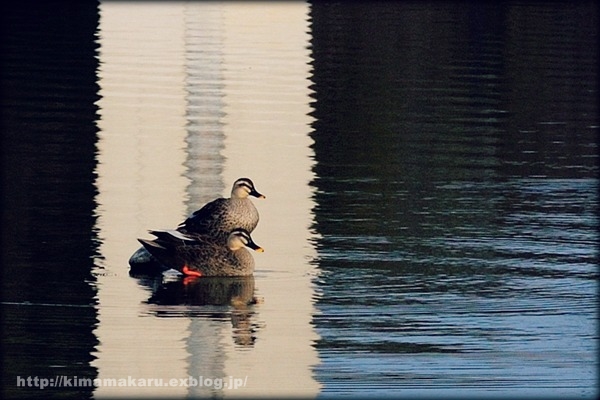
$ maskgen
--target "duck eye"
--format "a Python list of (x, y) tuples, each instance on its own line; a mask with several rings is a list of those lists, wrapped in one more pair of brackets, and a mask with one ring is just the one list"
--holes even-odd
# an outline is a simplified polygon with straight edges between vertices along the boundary
[(243, 188), (244, 188), (244, 189), (247, 193), (251, 193), (252, 192), (252, 188), (246, 183), (243, 183), (239, 186)]
[(249, 243), (249, 239), (246, 236), (246, 235), (240, 233), (238, 236), (239, 240), (245, 245), (247, 245)]

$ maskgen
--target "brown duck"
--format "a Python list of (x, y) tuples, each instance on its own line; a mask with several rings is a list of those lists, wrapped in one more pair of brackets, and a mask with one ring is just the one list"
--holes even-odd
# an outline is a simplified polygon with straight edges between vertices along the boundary
[(254, 242), (247, 230), (238, 228), (231, 231), (226, 240), (212, 237), (207, 235), (191, 234), (185, 234), (175, 230), (154, 230), (148, 231), (157, 238), (152, 240), (144, 239), (138, 239), (145, 249), (164, 265), (177, 270), (188, 276), (247, 276), (252, 274), (254, 270), (254, 259), (245, 246), (258, 252), (265, 251)]

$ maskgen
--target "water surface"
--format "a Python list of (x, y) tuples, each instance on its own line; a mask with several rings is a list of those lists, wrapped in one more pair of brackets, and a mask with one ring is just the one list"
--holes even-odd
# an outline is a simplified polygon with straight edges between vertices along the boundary
[(315, 222), (320, 274), (315, 325), (321, 338), (317, 343), (322, 362), (316, 369), (317, 379), (326, 382), (322, 395), (466, 396), (517, 395), (556, 396), (591, 396), (596, 392), (597, 346), (598, 218), (596, 64), (596, 19), (583, 17), (591, 8), (583, 3), (575, 7), (557, 4), (543, 6), (470, 4), (461, 9), (450, 3), (426, 5), (388, 3), (372, 7), (357, 6), (345, 8), (316, 4), (312, 8), (315, 115)]
[[(597, 6), (592, 3), (502, 4), (394, 2), (346, 5), (315, 3), (102, 2), (89, 5), (24, 7), (3, 15), (2, 87), (3, 155), (2, 291), (3, 395), (8, 396), (114, 397), (165, 396), (439, 397), (494, 396), (592, 397), (597, 394), (598, 202)], [(127, 260), (149, 228), (173, 227), (205, 202), (228, 194), (234, 179), (250, 176), (267, 199), (254, 201), (262, 217), (253, 237), (267, 251), (254, 256), (258, 268), (252, 279), (209, 279), (185, 286), (177, 277), (129, 276)], [(234, 390), (218, 386), (34, 388), (17, 386), (19, 376), (96, 378), (179, 379), (190, 377), (243, 379), (244, 387)]]

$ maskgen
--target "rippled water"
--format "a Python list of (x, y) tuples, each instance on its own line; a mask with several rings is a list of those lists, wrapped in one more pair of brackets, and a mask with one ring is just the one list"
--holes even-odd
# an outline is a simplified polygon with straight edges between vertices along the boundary
[[(327, 382), (322, 394), (434, 396), (497, 395), (589, 396), (596, 391), (598, 246), (597, 115), (595, 66), (598, 54), (585, 44), (597, 39), (590, 19), (579, 30), (569, 29), (586, 9), (553, 4), (545, 7), (472, 5), (460, 11), (452, 4), (437, 4), (435, 8), (410, 4), (384, 5), (380, 9), (313, 7), (313, 25), (320, 28), (313, 37), (315, 108), (315, 229), (323, 236), (316, 242), (320, 275), (314, 323), (321, 338), (317, 343), (322, 362), (316, 369), (318, 379)], [(554, 22), (562, 18), (565, 30), (557, 34)]]
[[(2, 103), (3, 218), (2, 227), (2, 396), (120, 397), (152, 395), (175, 397), (301, 396), (486, 397), (494, 396), (593, 397), (598, 389), (598, 199), (597, 6), (592, 3), (419, 3), (397, 2), (340, 5), (332, 3), (137, 3), (105, 2), (77, 6), (49, 4), (3, 12)], [(205, 202), (229, 192), (232, 181), (249, 175), (267, 199), (254, 201), (262, 217), (253, 237), (267, 252), (255, 255), (257, 270), (252, 279), (206, 279), (187, 286), (175, 277), (129, 276), (127, 260), (149, 228), (172, 227)], [(41, 389), (17, 386), (19, 376), (98, 378), (219, 378), (244, 380), (244, 388), (233, 390), (212, 385), (185, 387), (69, 387)]]

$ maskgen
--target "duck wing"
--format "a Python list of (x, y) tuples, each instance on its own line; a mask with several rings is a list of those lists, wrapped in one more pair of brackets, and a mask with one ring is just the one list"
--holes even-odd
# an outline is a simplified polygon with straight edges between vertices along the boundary
[(208, 203), (200, 209), (196, 211), (185, 220), (185, 221), (178, 225), (177, 230), (186, 233), (195, 233), (202, 234), (209, 233), (215, 229), (215, 224), (220, 220), (220, 216), (223, 214), (227, 207), (227, 199), (223, 198), (220, 198)]
[(148, 232), (157, 237), (152, 240), (138, 238), (138, 240), (148, 252), (163, 264), (170, 268), (179, 269), (185, 264), (188, 259), (194, 260), (199, 257), (210, 248), (215, 245), (205, 237), (198, 235), (188, 235), (175, 230), (152, 230)]

